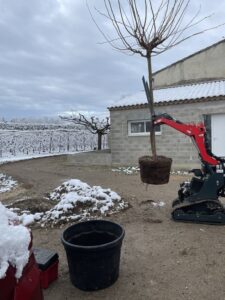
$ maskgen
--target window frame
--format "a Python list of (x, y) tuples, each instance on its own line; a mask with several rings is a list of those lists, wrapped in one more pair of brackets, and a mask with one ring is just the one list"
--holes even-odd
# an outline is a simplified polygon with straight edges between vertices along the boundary
[[(150, 132), (147, 132), (146, 129), (146, 123), (150, 121), (148, 118), (148, 120), (144, 119), (139, 119), (141, 120), (128, 120), (128, 136), (149, 136), (150, 134)], [(145, 132), (141, 132), (133, 133), (131, 131), (131, 124), (133, 123), (137, 123), (139, 122), (144, 122), (144, 126)], [(156, 131), (155, 134), (157, 135), (161, 135), (162, 133), (162, 128), (160, 125), (160, 131)]]

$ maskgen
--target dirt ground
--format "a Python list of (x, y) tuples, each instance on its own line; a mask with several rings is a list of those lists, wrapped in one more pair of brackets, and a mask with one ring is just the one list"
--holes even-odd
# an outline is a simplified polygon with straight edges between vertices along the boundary
[[(60, 257), (59, 274), (59, 279), (44, 291), (45, 300), (88, 299), (119, 299), (184, 300), (202, 300), (225, 300), (225, 226), (219, 226), (179, 223), (170, 220), (171, 202), (176, 196), (179, 183), (185, 180), (185, 176), (172, 176), (169, 184), (161, 186), (146, 186), (140, 182), (139, 174), (135, 175), (128, 175), (112, 172), (110, 168), (102, 167), (84, 167), (70, 164), (65, 156), (24, 161), (1, 166), (1, 172), (8, 174), (20, 182), (19, 188), (10, 193), (1, 195), (0, 201), (6, 203), (26, 197), (36, 198), (41, 197), (46, 193), (51, 191), (67, 179), (74, 178), (84, 181), (91, 185), (99, 185), (103, 187), (108, 187), (115, 191), (128, 200), (132, 207), (125, 211), (107, 218), (119, 223), (124, 227), (126, 233), (122, 248), (119, 280), (115, 284), (106, 289), (94, 292), (83, 292), (73, 286), (70, 282), (66, 258), (60, 239), (63, 229), (67, 227), (48, 229), (33, 228), (34, 246), (52, 249), (57, 251)], [(147, 200), (162, 201), (166, 203), (164, 207), (155, 207)]]

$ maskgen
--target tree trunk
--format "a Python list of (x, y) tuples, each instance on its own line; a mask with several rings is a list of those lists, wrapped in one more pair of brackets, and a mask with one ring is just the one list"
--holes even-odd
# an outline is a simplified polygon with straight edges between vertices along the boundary
[(98, 150), (101, 150), (102, 142), (102, 133), (100, 132), (98, 132)]
[[(153, 84), (152, 69), (151, 52), (148, 56), (147, 54), (148, 70), (149, 87), (150, 93), (150, 101), (149, 105), (151, 117), (151, 121), (154, 114), (154, 103), (153, 88)], [(155, 131), (154, 126), (151, 126), (150, 133), (150, 142), (151, 146), (152, 154), (154, 160), (157, 160), (156, 148), (155, 135)]]

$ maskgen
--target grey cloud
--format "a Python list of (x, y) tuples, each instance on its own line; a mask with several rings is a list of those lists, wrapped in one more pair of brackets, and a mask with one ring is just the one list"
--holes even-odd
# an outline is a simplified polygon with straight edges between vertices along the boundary
[[(1, 38), (0, 49), (0, 116), (12, 117), (25, 116), (58, 115), (57, 114), (71, 109), (88, 111), (105, 111), (108, 106), (117, 101), (124, 95), (131, 94), (142, 89), (141, 76), (146, 73), (146, 63), (144, 59), (138, 56), (127, 56), (112, 50), (108, 44), (101, 45), (97, 43), (103, 40), (100, 34), (91, 19), (83, 0), (47, 0), (43, 1), (37, 0), (0, 0), (0, 34)], [(196, 38), (192, 42), (188, 41), (160, 56), (154, 59), (154, 70), (158, 69), (217, 41), (223, 37), (224, 27)], [(212, 26), (217, 22), (223, 21), (222, 7), (225, 10), (225, 5), (218, 1), (203, 0), (197, 2), (203, 4), (202, 14), (209, 14), (214, 8), (217, 18), (207, 21), (207, 25)], [(96, 6), (102, 3), (96, 0)]]

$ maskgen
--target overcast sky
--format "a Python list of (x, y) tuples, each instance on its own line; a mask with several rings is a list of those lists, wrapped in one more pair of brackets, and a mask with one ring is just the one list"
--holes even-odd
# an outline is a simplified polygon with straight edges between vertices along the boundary
[[(123, 97), (142, 90), (141, 78), (146, 72), (146, 60), (139, 56), (127, 56), (115, 51), (106, 44), (102, 45), (103, 38), (91, 19), (84, 0), (0, 0), (0, 116), (8, 119), (18, 117), (27, 117), (54, 116), (66, 111), (94, 111), (103, 112), (114, 103), (119, 101)], [(225, 26), (216, 30), (208, 32), (184, 43), (158, 57), (154, 61), (154, 70), (157, 70), (179, 59), (191, 54), (220, 40), (224, 37)], [(211, 26), (225, 21), (224, 13), (225, 9), (225, 1), (217, 0), (192, 1), (191, 12), (195, 12), (197, 8), (196, 3), (202, 4), (201, 15), (207, 15), (214, 12), (215, 16), (200, 26), (199, 31), (204, 26)], [(101, 0), (90, 0), (100, 6)]]

